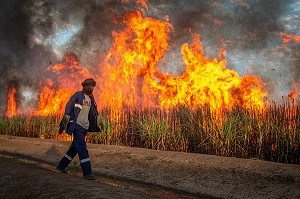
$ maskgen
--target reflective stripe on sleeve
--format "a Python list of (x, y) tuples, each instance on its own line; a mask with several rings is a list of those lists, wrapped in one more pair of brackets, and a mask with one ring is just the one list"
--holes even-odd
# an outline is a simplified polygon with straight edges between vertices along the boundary
[(80, 160), (80, 163), (84, 163), (90, 161), (90, 158), (87, 158)]
[(75, 104), (75, 107), (77, 107), (81, 109), (82, 109), (82, 105), (78, 104)]
[(65, 154), (64, 157), (65, 157), (69, 160), (71, 161), (72, 159), (69, 155)]

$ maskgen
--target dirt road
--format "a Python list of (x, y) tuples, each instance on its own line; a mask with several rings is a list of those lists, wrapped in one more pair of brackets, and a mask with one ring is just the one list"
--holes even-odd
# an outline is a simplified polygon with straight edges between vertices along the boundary
[(11, 199), (56, 198), (73, 198), (71, 199), (83, 198), (87, 199), (100, 198), (116, 199), (121, 198), (143, 199), (170, 198), (196, 198), (195, 196), (189, 195), (177, 194), (158, 187), (150, 187), (142, 184), (138, 186), (134, 183), (118, 181), (99, 176), (96, 181), (87, 181), (80, 176), (80, 169), (71, 171), (67, 174), (56, 172), (53, 166), (43, 163), (37, 162), (17, 156), (0, 155), (0, 166), (1, 170), (0, 181), (0, 198)]

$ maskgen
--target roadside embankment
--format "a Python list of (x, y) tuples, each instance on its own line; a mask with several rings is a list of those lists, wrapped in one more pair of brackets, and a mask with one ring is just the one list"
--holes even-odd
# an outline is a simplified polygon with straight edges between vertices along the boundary
[[(125, 179), (162, 186), (176, 190), (180, 190), (196, 194), (224, 198), (300, 198), (300, 165), (295, 165), (269, 162), (258, 160), (221, 157), (210, 155), (176, 152), (161, 151), (138, 148), (118, 146), (94, 144), (88, 144), (88, 148), (90, 155), (93, 169), (96, 175), (102, 175)], [(66, 141), (50, 140), (0, 135), (0, 153), (6, 153), (17, 154), (31, 157), (35, 159), (55, 165), (68, 149), (70, 142)], [(71, 165), (80, 165), (77, 155), (71, 163)]]

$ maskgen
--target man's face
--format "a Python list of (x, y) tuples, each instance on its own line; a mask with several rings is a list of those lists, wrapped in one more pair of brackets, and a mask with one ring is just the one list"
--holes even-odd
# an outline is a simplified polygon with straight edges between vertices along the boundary
[(86, 95), (91, 95), (93, 93), (94, 87), (95, 86), (87, 85), (89, 86), (85, 86), (84, 85), (83, 90)]

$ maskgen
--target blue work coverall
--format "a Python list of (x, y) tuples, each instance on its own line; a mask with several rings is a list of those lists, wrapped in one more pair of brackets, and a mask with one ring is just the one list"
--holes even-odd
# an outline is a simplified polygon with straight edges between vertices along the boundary
[(92, 173), (91, 164), (86, 144), (85, 139), (87, 132), (100, 132), (99, 126), (98, 128), (97, 123), (98, 112), (96, 103), (93, 97), (90, 97), (91, 101), (91, 106), (89, 112), (88, 118), (89, 122), (89, 126), (88, 130), (84, 129), (83, 127), (78, 124), (76, 124), (79, 113), (81, 110), (85, 96), (83, 91), (79, 91), (72, 95), (69, 101), (66, 106), (64, 115), (69, 115), (70, 119), (67, 128), (67, 134), (72, 135), (73, 133), (73, 141), (71, 145), (66, 153), (59, 163), (59, 168), (63, 170), (65, 169), (76, 155), (78, 153), (82, 170), (84, 176)]

